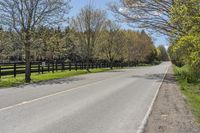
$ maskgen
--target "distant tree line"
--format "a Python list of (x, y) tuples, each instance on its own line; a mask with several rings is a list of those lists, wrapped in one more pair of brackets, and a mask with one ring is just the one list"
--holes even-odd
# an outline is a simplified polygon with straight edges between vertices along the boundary
[[(109, 20), (109, 25), (103, 28), (98, 34), (98, 39), (90, 48), (90, 55), (86, 51), (88, 46), (85, 43), (80, 36), (85, 37), (87, 33), (78, 33), (74, 28), (66, 27), (63, 31), (58, 27), (56, 28), (42, 27), (37, 27), (32, 34), (31, 52), (30, 53), (31, 61), (52, 61), (56, 60), (65, 61), (80, 62), (89, 60), (90, 62), (98, 60), (101, 60), (109, 62), (119, 61), (122, 62), (147, 63), (152, 63), (158, 55), (157, 56), (158, 52), (151, 39), (145, 31), (139, 32), (129, 30), (115, 29), (110, 29), (110, 24), (117, 25)], [(1, 29), (0, 32), (1, 41), (0, 46), (1, 47), (0, 56), (1, 62), (20, 61), (25, 61), (24, 47), (20, 40), (17, 40), (14, 33), (12, 33), (12, 38), (8, 31)], [(78, 36), (77, 34), (82, 34)]]
[[(117, 62), (125, 62), (137, 64), (140, 63), (152, 63), (156, 60), (163, 60), (162, 55), (162, 49), (157, 48), (155, 47), (151, 38), (144, 30), (140, 31), (125, 30), (120, 28), (118, 24), (110, 20), (106, 16), (106, 12), (100, 9), (96, 9), (89, 5), (84, 7), (79, 14), (68, 21), (66, 17), (71, 7), (68, 0), (53, 1), (39, 0), (15, 1), (17, 0), (3, 0), (0, 3), (0, 22), (1, 26), (0, 31), (0, 62), (21, 61), (26, 61), (26, 72), (25, 76), (26, 82), (30, 82), (30, 63), (33, 61), (56, 61), (54, 60), (77, 62), (85, 62), (88, 64), (86, 68), (89, 69), (89, 63), (97, 61), (105, 61), (110, 63), (112, 69), (112, 63)], [(68, 22), (69, 22), (69, 26), (62, 28), (57, 25)]]

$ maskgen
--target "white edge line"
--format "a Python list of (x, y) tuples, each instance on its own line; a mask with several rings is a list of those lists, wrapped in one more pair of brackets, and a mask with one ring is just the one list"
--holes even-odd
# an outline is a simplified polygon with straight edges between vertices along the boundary
[(162, 85), (164, 81), (166, 76), (169, 69), (169, 66), (168, 66), (164, 76), (160, 85), (156, 92), (156, 93), (153, 99), (147, 112), (146, 113), (144, 118), (142, 122), (137, 131), (137, 133), (143, 133), (145, 128), (145, 126), (147, 123), (149, 117), (152, 111), (153, 107), (154, 104), (156, 100), (161, 87), (162, 87)]
[(70, 89), (62, 91), (48, 95), (37, 98), (32, 100), (24, 101), (20, 103), (6, 107), (0, 109), (0, 112), (6, 110), (12, 109), (12, 108), (24, 105), (30, 103), (38, 101), (51, 97), (61, 94), (67, 92), (73, 91), (79, 89), (83, 87), (86, 87), (92, 84), (95, 84), (101, 82), (105, 80), (108, 80), (112, 78), (108, 78), (106, 79), (98, 80), (98, 81), (91, 83), (87, 83), (80, 86), (70, 88)]
[[(48, 95), (37, 98), (32, 100), (24, 101), (20, 103), (13, 105), (5, 107), (0, 109), (0, 112), (3, 111), (11, 109), (15, 107), (21, 106), (27, 104), (38, 101), (51, 97), (64, 93), (72, 91), (79, 89), (83, 87), (86, 87), (91, 85), (94, 84), (107, 80), (111, 79), (114, 77), (111, 77), (103, 79), (90, 83), (88, 83), (75, 87), (73, 87), (69, 89), (55, 93)], [(119, 78), (125, 76), (123, 75), (119, 76), (117, 77)]]
[[(0, 109), (0, 112), (6, 110), (12, 109), (12, 108), (20, 106), (34, 102), (38, 101), (51, 97), (61, 94), (67, 92), (73, 91), (79, 89), (83, 87), (86, 87), (100, 82), (111, 79), (114, 77), (110, 77), (108, 78), (102, 79), (91, 83), (87, 83), (80, 86), (70, 88), (70, 89), (58, 92), (48, 95), (37, 98), (32, 100), (24, 101), (20, 103), (13, 105), (5, 107)], [(123, 75), (122, 75), (117, 78), (119, 78), (125, 76)]]

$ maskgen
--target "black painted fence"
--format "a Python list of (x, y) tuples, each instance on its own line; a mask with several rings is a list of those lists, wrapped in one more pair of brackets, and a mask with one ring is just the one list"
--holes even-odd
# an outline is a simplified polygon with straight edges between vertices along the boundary
[[(67, 71), (76, 70), (83, 70), (87, 68), (86, 63), (81, 63), (61, 62), (32, 62), (31, 65), (31, 73), (37, 73), (42, 74), (45, 72), (51, 72), (53, 73), (57, 71), (64, 71), (69, 70)], [(15, 78), (17, 75), (18, 74), (24, 74), (25, 72), (25, 63), (23, 62), (17, 63), (1, 63), (0, 66), (0, 78), (3, 76), (13, 75)], [(111, 65), (108, 63), (101, 63), (97, 62), (99, 63), (89, 63), (89, 69), (105, 68), (109, 68)], [(113, 63), (112, 66), (115, 67), (123, 67), (128, 65), (125, 63)]]

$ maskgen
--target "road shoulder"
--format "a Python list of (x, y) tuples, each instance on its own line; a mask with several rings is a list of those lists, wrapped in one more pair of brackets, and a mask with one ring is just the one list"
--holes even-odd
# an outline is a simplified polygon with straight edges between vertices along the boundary
[(154, 104), (153, 109), (151, 113), (145, 128), (144, 133), (199, 133), (200, 131), (200, 127), (195, 121), (190, 109), (187, 105), (185, 99), (182, 95), (176, 81), (174, 76), (173, 73), (172, 67), (171, 66), (162, 85), (158, 94), (158, 96)]

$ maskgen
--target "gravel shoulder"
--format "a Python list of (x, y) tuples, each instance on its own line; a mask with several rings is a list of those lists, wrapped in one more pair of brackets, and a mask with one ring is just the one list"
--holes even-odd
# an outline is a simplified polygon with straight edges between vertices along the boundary
[(143, 133), (200, 133), (200, 128), (199, 124), (196, 123), (194, 117), (191, 112), (191, 110), (187, 104), (185, 99), (183, 95), (181, 93), (179, 87), (173, 74), (173, 72), (172, 67), (170, 67), (163, 84), (160, 89), (160, 91), (156, 100), (154, 104), (153, 109), (151, 113)]

